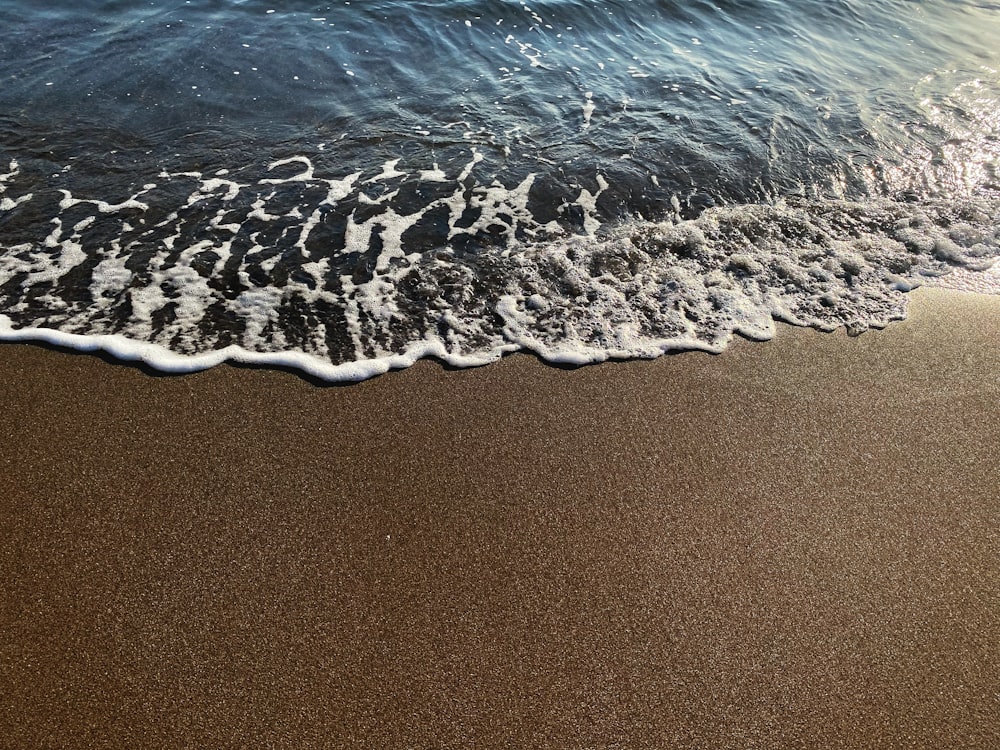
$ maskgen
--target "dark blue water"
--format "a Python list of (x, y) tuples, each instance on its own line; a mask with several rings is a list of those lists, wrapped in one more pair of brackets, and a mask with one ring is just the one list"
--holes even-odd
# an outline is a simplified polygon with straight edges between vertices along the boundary
[(4, 336), (46, 338), (77, 346), (100, 346), (179, 370), (231, 357), (293, 363), (334, 379), (361, 377), (432, 354), (457, 364), (478, 364), (520, 347), (555, 360), (590, 361), (688, 348), (721, 349), (734, 333), (768, 338), (775, 320), (860, 330), (902, 317), (904, 290), (953, 271), (982, 272), (1000, 252), (1000, 6), (982, 2), (828, 2), (502, 1), (299, 3), (177, 1), (7, 3), (0, 45), (0, 314)]

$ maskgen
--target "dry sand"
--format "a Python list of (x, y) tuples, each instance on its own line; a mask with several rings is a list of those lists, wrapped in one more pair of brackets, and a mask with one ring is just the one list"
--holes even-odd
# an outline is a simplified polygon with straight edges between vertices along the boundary
[(563, 371), (521, 354), (480, 370), (449, 371), (430, 361), (353, 387), (318, 387), (290, 373), (223, 366), (191, 377), (152, 377), (139, 369), (25, 344), (0, 346), (0, 748), (569, 748), (1000, 747), (1000, 299), (939, 292), (917, 292), (910, 321), (856, 338), (784, 327), (770, 344), (740, 342), (718, 357), (697, 353)]

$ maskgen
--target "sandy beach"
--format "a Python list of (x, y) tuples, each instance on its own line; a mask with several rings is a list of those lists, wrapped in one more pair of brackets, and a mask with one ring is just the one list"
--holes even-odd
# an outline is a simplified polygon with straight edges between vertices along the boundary
[(517, 354), (486, 368), (457, 371), (429, 362), (349, 387), (322, 387), (293, 373), (226, 366), (187, 376), (153, 376), (140, 368), (26, 344), (0, 345), (0, 748), (996, 748), (1000, 738), (1000, 298), (918, 290), (909, 321), (857, 337), (784, 327), (771, 343), (738, 342), (722, 355), (692, 354), (563, 370)]

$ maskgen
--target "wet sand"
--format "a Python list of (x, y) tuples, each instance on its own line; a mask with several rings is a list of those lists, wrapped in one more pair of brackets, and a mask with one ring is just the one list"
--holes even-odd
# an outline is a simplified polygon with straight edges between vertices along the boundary
[(153, 377), (137, 368), (25, 344), (0, 345), (0, 745), (12, 748), (784, 748), (789, 747), (996, 748), (1000, 742), (1000, 298), (916, 292), (910, 321), (856, 338), (783, 327), (772, 343), (739, 342), (719, 357), (697, 353), (564, 371), (519, 354), (487, 368), (452, 372), (431, 361), (351, 387), (320, 387), (290, 373), (224, 366), (191, 376)]

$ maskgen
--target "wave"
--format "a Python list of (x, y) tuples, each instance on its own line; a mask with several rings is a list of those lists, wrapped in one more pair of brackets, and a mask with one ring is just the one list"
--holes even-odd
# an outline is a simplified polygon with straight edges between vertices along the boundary
[(35, 5), (17, 0), (0, 48), (0, 212), (0, 336), (101, 348), (169, 370), (201, 368), (228, 359), (293, 365), (332, 380), (358, 379), (432, 355), (460, 366), (485, 363), (515, 349), (533, 350), (550, 361), (581, 363), (684, 349), (722, 350), (734, 336), (770, 337), (776, 320), (853, 332), (885, 325), (905, 314), (905, 290), (928, 281), (993, 290), (1000, 198), (1000, 84), (990, 14), (976, 3), (837, 2), (677, 2), (673, 0), (378, 2), (317, 8), (307, 3), (167, 1), (133, 8), (105, 0)]
[[(771, 203), (713, 206), (686, 220), (676, 195), (668, 215), (657, 221), (635, 219), (603, 225), (597, 205), (611, 185), (603, 175), (567, 194), (554, 212), (545, 182), (532, 173), (512, 184), (476, 179), (485, 157), (473, 147), (453, 174), (438, 166), (412, 171), (394, 159), (371, 171), (325, 177), (305, 155), (276, 160), (255, 181), (226, 171), (162, 173), (130, 194), (109, 200), (78, 197), (65, 188), (34, 193), (16, 161), (0, 177), (0, 217), (7, 242), (24, 232), (23, 240), (0, 248), (0, 338), (41, 339), (81, 349), (98, 348), (172, 372), (198, 369), (229, 360), (294, 366), (327, 380), (358, 380), (432, 355), (456, 366), (482, 365), (518, 348), (535, 352), (548, 361), (580, 364), (614, 358), (654, 357), (675, 350), (722, 351), (736, 334), (760, 340), (774, 336), (776, 319), (829, 331), (840, 326), (857, 333), (905, 317), (905, 291), (958, 269), (982, 273), (1000, 256), (1000, 202), (989, 195), (909, 202), (878, 197), (861, 200), (792, 198)], [(49, 227), (45, 238), (31, 238), (40, 225)]]

